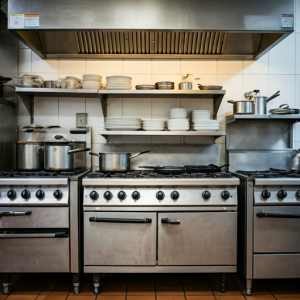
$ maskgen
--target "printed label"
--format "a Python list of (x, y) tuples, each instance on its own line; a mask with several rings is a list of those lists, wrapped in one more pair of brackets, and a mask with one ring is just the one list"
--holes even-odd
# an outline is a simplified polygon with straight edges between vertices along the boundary
[(282, 28), (293, 28), (294, 26), (294, 18), (292, 14), (282, 14)]
[(10, 28), (16, 29), (20, 28), (24, 28), (24, 14), (10, 14)]
[(24, 28), (39, 28), (39, 14), (25, 14), (24, 21)]

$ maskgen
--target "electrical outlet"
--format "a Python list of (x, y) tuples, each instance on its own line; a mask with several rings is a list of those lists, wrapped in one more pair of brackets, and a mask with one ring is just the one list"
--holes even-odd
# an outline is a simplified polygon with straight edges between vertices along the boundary
[(86, 127), (87, 123), (87, 113), (76, 113), (76, 127), (78, 128), (82, 128)]

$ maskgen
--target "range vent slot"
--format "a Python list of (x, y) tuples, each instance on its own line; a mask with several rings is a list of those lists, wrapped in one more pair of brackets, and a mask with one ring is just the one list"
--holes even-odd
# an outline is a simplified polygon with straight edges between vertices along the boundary
[(160, 31), (76, 31), (75, 34), (77, 42), (77, 49), (79, 54), (150, 54), (177, 54), (184, 55), (195, 54), (204, 55), (223, 54), (223, 52), (226, 36), (226, 32), (213, 32), (191, 31), (187, 32), (177, 31), (172, 32)]

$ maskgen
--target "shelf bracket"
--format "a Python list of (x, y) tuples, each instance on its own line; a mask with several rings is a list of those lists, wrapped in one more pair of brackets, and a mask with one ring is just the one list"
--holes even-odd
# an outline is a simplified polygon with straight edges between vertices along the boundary
[(215, 95), (213, 98), (213, 119), (217, 119), (217, 113), (221, 104), (222, 100), (224, 95), (220, 94), (222, 95)]
[(33, 115), (34, 100), (34, 96), (29, 95), (21, 94), (18, 93), (18, 95), (21, 99), (25, 106), (31, 117), (31, 123), (35, 123), (33, 121), (33, 117), (34, 113)]
[(108, 117), (107, 116), (107, 97), (102, 94), (100, 94), (100, 98), (102, 110), (104, 118)]

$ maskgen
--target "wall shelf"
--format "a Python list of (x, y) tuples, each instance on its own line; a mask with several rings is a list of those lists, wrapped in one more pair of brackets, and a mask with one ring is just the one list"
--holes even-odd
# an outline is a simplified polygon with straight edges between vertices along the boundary
[(234, 122), (237, 120), (289, 120), (295, 123), (300, 121), (300, 114), (287, 114), (285, 115), (273, 114), (259, 115), (255, 114), (251, 114), (247, 115), (232, 115), (226, 116), (226, 124), (229, 124)]
[(213, 118), (215, 119), (222, 100), (226, 92), (225, 90), (108, 90), (86, 89), (67, 89), (35, 88), (26, 88), (16, 87), (16, 91), (20, 97), (31, 116), (33, 116), (33, 105), (34, 97), (66, 97), (89, 98), (100, 98), (102, 106), (103, 114), (107, 118), (107, 100), (110, 98), (191, 98), (198, 99), (209, 98), (213, 99)]

